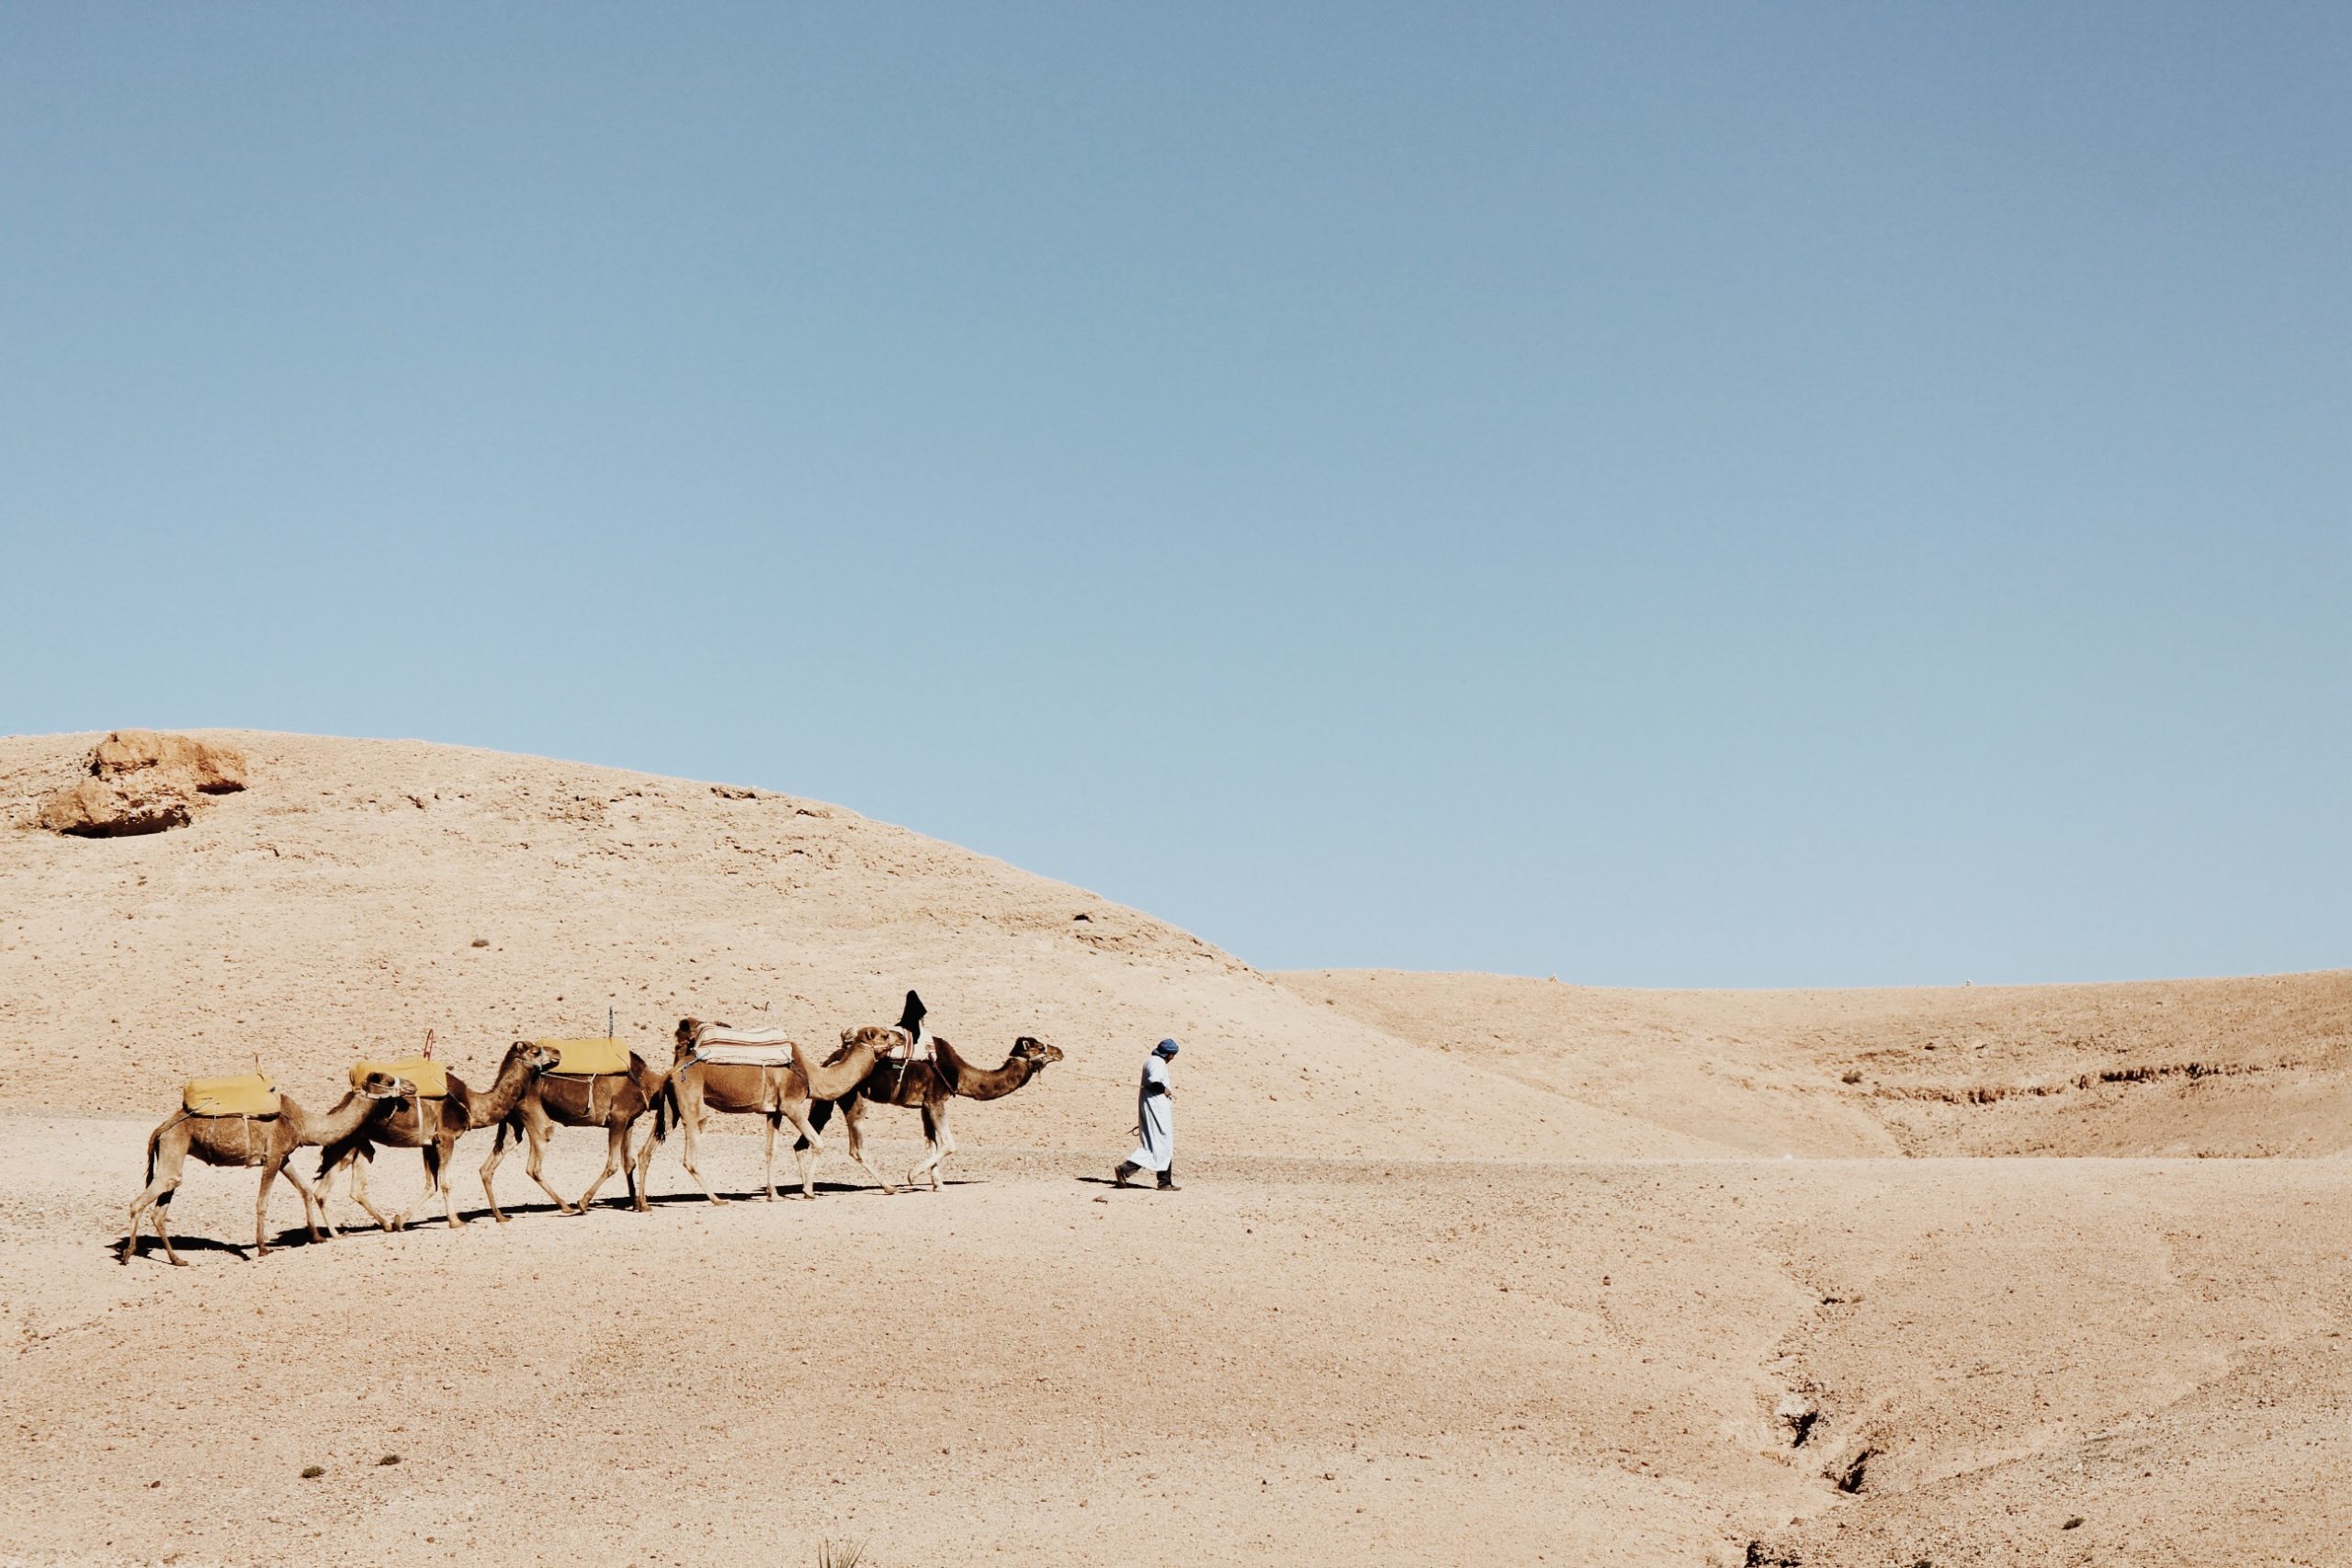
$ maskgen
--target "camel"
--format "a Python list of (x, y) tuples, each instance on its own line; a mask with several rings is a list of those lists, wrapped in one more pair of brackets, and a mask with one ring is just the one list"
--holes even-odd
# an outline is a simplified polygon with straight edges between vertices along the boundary
[[(455, 1212), (448, 1178), (455, 1145), (463, 1133), (503, 1122), (512, 1113), (532, 1077), (558, 1062), (559, 1052), (543, 1044), (518, 1042), (509, 1049), (490, 1088), (478, 1095), (454, 1074), (447, 1075), (447, 1097), (437, 1100), (421, 1097), (405, 1102), (379, 1121), (322, 1150), (318, 1176), (320, 1217), (330, 1237), (338, 1234), (327, 1213), (336, 1171), (350, 1169), (352, 1199), (385, 1231), (405, 1228), (413, 1211), (438, 1192), (449, 1229), (467, 1224)], [(366, 1190), (366, 1170), (379, 1146), (419, 1149), (423, 1157), (426, 1184), (417, 1199), (389, 1220), (368, 1201)]]
[(673, 1122), (683, 1134), (682, 1164), (712, 1203), (724, 1203), (698, 1173), (698, 1138), (706, 1111), (760, 1114), (767, 1122), (763, 1182), (765, 1201), (777, 1200), (774, 1173), (776, 1135), (783, 1122), (789, 1121), (797, 1132), (794, 1149), (803, 1199), (815, 1198), (814, 1177), (823, 1143), (808, 1116), (812, 1103), (831, 1101), (856, 1089), (896, 1038), (893, 1032), (875, 1028), (844, 1032), (841, 1048), (821, 1066), (810, 1064), (797, 1042), (789, 1043), (791, 1066), (728, 1065), (693, 1059), (705, 1030), (722, 1031), (729, 1026), (685, 1018), (676, 1027), (676, 1060), (663, 1086), (648, 1146), (664, 1140)]
[[(627, 1073), (589, 1076), (542, 1072), (530, 1075), (514, 1106), (499, 1123), (491, 1152), (480, 1172), (492, 1215), (502, 1224), (509, 1218), (497, 1204), (492, 1179), (510, 1138), (527, 1146), (526, 1170), (565, 1214), (585, 1214), (601, 1187), (617, 1170), (624, 1174), (634, 1210), (648, 1212), (643, 1178), (653, 1143), (649, 1136), (632, 1166), (628, 1143), (630, 1127), (653, 1106), (665, 1079), (632, 1050)], [(540, 1175), (546, 1144), (556, 1125), (604, 1128), (607, 1135), (607, 1159), (603, 1170), (575, 1206), (556, 1191)]]
[[(933, 1059), (885, 1061), (869, 1074), (855, 1094), (841, 1099), (849, 1156), (889, 1193), (897, 1191), (865, 1158), (861, 1121), (865, 1102), (920, 1108), (926, 1154), (910, 1171), (907, 1185), (915, 1189), (928, 1174), (933, 1191), (940, 1190), (939, 1167), (955, 1146), (948, 1118), (953, 1099), (994, 1100), (1014, 1092), (1064, 1055), (1059, 1048), (1027, 1036), (1019, 1037), (1003, 1065), (994, 1069), (978, 1068), (965, 1061), (947, 1040), (933, 1036)], [(820, 1105), (811, 1112), (811, 1125), (820, 1131), (830, 1118), (831, 1105)]]
[(271, 1186), (281, 1170), (301, 1196), (311, 1240), (320, 1241), (322, 1214), (316, 1193), (288, 1159), (301, 1147), (326, 1145), (353, 1136), (415, 1091), (409, 1080), (373, 1074), (321, 1117), (310, 1117), (292, 1099), (281, 1096), (277, 1117), (209, 1116), (178, 1111), (155, 1129), (147, 1142), (148, 1184), (130, 1206), (129, 1228), (119, 1258), (126, 1265), (136, 1253), (141, 1218), (152, 1214), (153, 1228), (170, 1265), (187, 1266), (174, 1250), (164, 1222), (172, 1197), (181, 1180), (185, 1160), (191, 1153), (202, 1163), (224, 1167), (260, 1166), (254, 1258), (267, 1255), (266, 1213)]

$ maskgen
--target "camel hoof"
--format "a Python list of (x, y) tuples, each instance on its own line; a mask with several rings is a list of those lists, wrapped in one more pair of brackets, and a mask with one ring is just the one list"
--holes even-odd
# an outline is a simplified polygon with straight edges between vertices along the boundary
[(461, 1219), (452, 1218), (448, 1221), (448, 1228), (455, 1229), (465, 1227), (469, 1223)]
[(713, 1195), (709, 1200), (713, 1205), (723, 1206), (729, 1203), (730, 1200)]
[(493, 1213), (492, 1217), (495, 1222), (502, 1224), (509, 1223), (509, 1217), (502, 1213)]
[(166, 1261), (173, 1267), (188, 1267), (187, 1262), (174, 1256), (167, 1258)]

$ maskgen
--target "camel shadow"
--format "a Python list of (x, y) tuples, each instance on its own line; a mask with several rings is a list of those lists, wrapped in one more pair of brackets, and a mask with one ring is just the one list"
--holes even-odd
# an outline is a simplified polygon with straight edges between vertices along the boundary
[[(708, 1205), (708, 1200), (697, 1190), (648, 1194), (648, 1206), (657, 1209), (678, 1205)], [(731, 1203), (758, 1203), (765, 1199), (765, 1190), (759, 1187), (739, 1189), (713, 1188), (718, 1196)], [(843, 1181), (820, 1180), (814, 1186), (820, 1197), (830, 1194), (850, 1194), (878, 1190), (865, 1185)], [(789, 1183), (778, 1182), (777, 1201), (798, 1201), (800, 1190), (797, 1181)], [(627, 1208), (628, 1201), (625, 1196), (618, 1200), (599, 1200), (599, 1208), (612, 1202)]]
[[(176, 1253), (225, 1254), (244, 1261), (254, 1261), (254, 1247), (202, 1235), (186, 1235), (172, 1233), (172, 1248)], [(149, 1229), (134, 1239), (132, 1250), (125, 1264), (149, 1258), (163, 1259), (163, 1247)], [(311, 1246), (312, 1242), (306, 1228), (299, 1225), (275, 1233), (267, 1243), (273, 1250)], [(118, 1239), (97, 1244), (108, 1257), (120, 1258), (121, 1242)]]

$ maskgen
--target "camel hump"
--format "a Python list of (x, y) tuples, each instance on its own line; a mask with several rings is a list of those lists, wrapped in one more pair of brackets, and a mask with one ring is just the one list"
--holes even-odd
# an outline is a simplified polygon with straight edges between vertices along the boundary
[(281, 1112), (282, 1098), (272, 1081), (263, 1073), (198, 1077), (184, 1085), (183, 1106), (189, 1115), (204, 1116), (274, 1117)]
[(535, 1043), (556, 1052), (559, 1059), (550, 1071), (560, 1074), (601, 1076), (629, 1073), (631, 1054), (625, 1042), (611, 1037), (576, 1040), (541, 1040)]
[(361, 1061), (354, 1064), (348, 1076), (353, 1089), (364, 1089), (370, 1074), (405, 1079), (413, 1084), (420, 1099), (446, 1099), (449, 1091), (446, 1066), (438, 1062), (421, 1056), (396, 1061)]

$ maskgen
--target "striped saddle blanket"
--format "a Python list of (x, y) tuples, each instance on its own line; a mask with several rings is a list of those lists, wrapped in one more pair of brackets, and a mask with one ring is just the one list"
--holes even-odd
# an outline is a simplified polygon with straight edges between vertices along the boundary
[(705, 1028), (697, 1038), (693, 1059), (716, 1065), (767, 1067), (792, 1066), (791, 1044), (782, 1029), (754, 1029), (713, 1025)]

